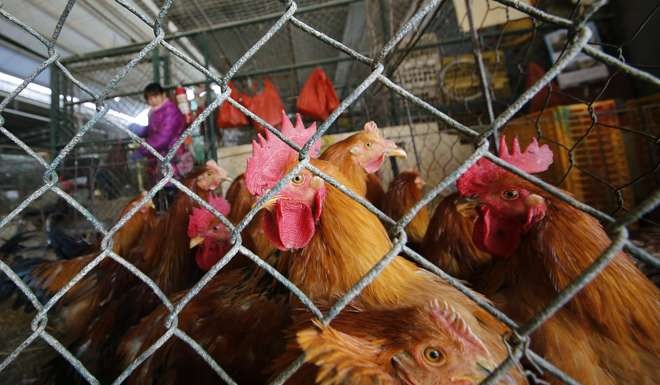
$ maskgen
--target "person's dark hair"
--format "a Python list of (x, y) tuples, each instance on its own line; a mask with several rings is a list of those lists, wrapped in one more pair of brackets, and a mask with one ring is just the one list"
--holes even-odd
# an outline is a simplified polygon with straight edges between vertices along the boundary
[(160, 95), (165, 93), (165, 91), (159, 83), (150, 83), (145, 87), (144, 92), (144, 99), (146, 100), (151, 96), (155, 96)]

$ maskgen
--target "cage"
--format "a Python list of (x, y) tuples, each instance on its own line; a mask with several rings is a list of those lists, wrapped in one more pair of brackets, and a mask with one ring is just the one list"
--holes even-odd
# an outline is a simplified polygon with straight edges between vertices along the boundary
[[(0, 338), (0, 383), (34, 382), (51, 369), (40, 360), (54, 356), (64, 369), (64, 381), (105, 382), (140, 381), (155, 368), (168, 377), (148, 376), (153, 382), (202, 379), (233, 384), (237, 374), (282, 385), (306, 362), (302, 355), (277, 370), (254, 366), (242, 373), (235, 363), (256, 358), (253, 353), (229, 362), (223, 348), (222, 326), (254, 331), (264, 319), (273, 322), (304, 311), (324, 328), (343, 315), (384, 309), (385, 305), (418, 306), (408, 292), (389, 296), (390, 287), (373, 288), (394, 267), (414, 272), (410, 287), (427, 280), (465, 301), (447, 305), (432, 300), (432, 309), (472, 342), (484, 334), (497, 357), (474, 381), (494, 383), (503, 378), (517, 383), (554, 381), (574, 384), (580, 373), (560, 364), (572, 351), (566, 348), (559, 357), (537, 352), (534, 335), (559, 312), (572, 312), (569, 302), (581, 299), (582, 290), (615, 267), (624, 250), (650, 276), (660, 263), (648, 250), (648, 233), (636, 238), (637, 229), (658, 231), (652, 211), (658, 207), (658, 96), (642, 97), (628, 84), (635, 80), (657, 87), (660, 81), (650, 70), (629, 64), (617, 56), (626, 45), (595, 44), (588, 22), (595, 21), (602, 30), (602, 41), (613, 41), (607, 26), (616, 17), (604, 0), (574, 5), (535, 1), (349, 0), (299, 1), (115, 1), (108, 6), (144, 24), (154, 36), (128, 45), (61, 58), (56, 44), (76, 1), (63, 2), (59, 21), (47, 37), (0, 7), (0, 14), (8, 23), (35, 38), (48, 51), (43, 63), (0, 101), (1, 131), (0, 234), (6, 238), (22, 233), (27, 216), (46, 217), (54, 210), (64, 209), (62, 228), (87, 239), (100, 238), (75, 272), (67, 272), (73, 261), (48, 260), (61, 277), (52, 292), (30, 286), (43, 283), (27, 269), (0, 258), (4, 281), (35, 314), (2, 318), (2, 334), (20, 327), (21, 334)], [(462, 282), (462, 277), (421, 254), (405, 229), (423, 209), (435, 210), (472, 168), (494, 164), (533, 184), (546, 194), (541, 198), (589, 219), (598, 235), (582, 241), (608, 240), (561, 285), (546, 277), (537, 281), (551, 294), (524, 317), (508, 315)], [(287, 166), (252, 198), (242, 216), (231, 222), (226, 207), (212, 205), (220, 197), (197, 184), (217, 163), (234, 179), (246, 171), (246, 160), (262, 147), (253, 126), (217, 129), (214, 114), (227, 102), (261, 125), (272, 139), (283, 132), (230, 96), (229, 81), (252, 97), (266, 78), (274, 83), (287, 111), (294, 112), (299, 91), (312, 69), (320, 67), (330, 76), (341, 103), (305, 142), (263, 155), (267, 163), (286, 153)], [(367, 121), (376, 121), (382, 134), (409, 152), (405, 160), (388, 159), (379, 171), (383, 188), (403, 171), (417, 169), (428, 185), (401, 218), (391, 218), (341, 181), (345, 176), (314, 165), (312, 144), (320, 140), (323, 149), (361, 130)], [(317, 207), (326, 191), (297, 208), (311, 217), (301, 229), (276, 235), (267, 225), (260, 230), (280, 251), (260, 256), (245, 234), (286, 187), (303, 183), (307, 174), (353, 210), (331, 219)], [(182, 86), (195, 116), (169, 148), (160, 154), (128, 128), (149, 113), (141, 91), (149, 82), (161, 82), (168, 91)], [(369, 255), (368, 263), (343, 266), (341, 279), (353, 273), (355, 279), (339, 289), (322, 287), (332, 275), (321, 269), (311, 284), (275, 262), (298, 263), (305, 258), (278, 258), (293, 255), (327, 223), (333, 232), (363, 237), (337, 254), (362, 263), (362, 253)], [(45, 68), (50, 68), (50, 126), (35, 137), (4, 128), (6, 109)], [(251, 279), (267, 281), (268, 288), (250, 299), (286, 298), (260, 307), (247, 300), (235, 313), (205, 308), (202, 299), (226, 297), (207, 295), (243, 257)], [(165, 189), (176, 192), (180, 204), (165, 208), (140, 240), (151, 245), (148, 253), (141, 244), (124, 253), (115, 252), (117, 234)], [(497, 157), (499, 135), (519, 136), (524, 146), (534, 138), (550, 145), (556, 161), (548, 172), (534, 176), (538, 169)], [(224, 237), (212, 263), (201, 271), (190, 217), (201, 212)], [(559, 88), (554, 80), (583, 54), (608, 67), (607, 78), (581, 83), (573, 89)], [(52, 320), (70, 303), (84, 307), (88, 298), (103, 315), (80, 320), (61, 335)], [(203, 174), (185, 183), (175, 178), (172, 163), (179, 148), (188, 146)], [(133, 358), (119, 364), (103, 354), (136, 329), (150, 334), (128, 347)], [(465, 306), (492, 320), (498, 331), (467, 332), (479, 326), (471, 315), (467, 324), (458, 322), (453, 310)], [(214, 315), (254, 314), (262, 309), (268, 313), (255, 321), (208, 322)], [(549, 58), (543, 34), (566, 30), (552, 45), (562, 53)], [(643, 281), (631, 263), (614, 285)], [(254, 333), (229, 346), (232, 350), (267, 342)], [(545, 72), (534, 79), (524, 66), (534, 61), (545, 65)], [(373, 230), (343, 221), (357, 218), (359, 212), (368, 217)], [(155, 161), (137, 161), (131, 155), (141, 145)], [(649, 305), (616, 308), (612, 315), (649, 310)], [(206, 340), (188, 330), (202, 325), (215, 334)], [(100, 350), (80, 341), (92, 335), (103, 341)], [(527, 112), (531, 99), (542, 96), (541, 111)], [(147, 168), (162, 163), (155, 181), (148, 181)], [(474, 242), (480, 231), (470, 231), (466, 239), (484, 249), (487, 242)], [(479, 197), (458, 189), (456, 197), (469, 201)], [(175, 358), (180, 352), (194, 363), (188, 367)], [(521, 271), (517, 278), (532, 278), (537, 270)], [(503, 199), (518, 199), (518, 192), (506, 191)], [(649, 298), (640, 290), (629, 301)], [(580, 233), (559, 229), (567, 239)], [(524, 218), (524, 222), (541, 217), (536, 211)], [(525, 223), (523, 240), (534, 229)], [(268, 163), (253, 172), (272, 171)], [(615, 98), (619, 92), (636, 97)]]

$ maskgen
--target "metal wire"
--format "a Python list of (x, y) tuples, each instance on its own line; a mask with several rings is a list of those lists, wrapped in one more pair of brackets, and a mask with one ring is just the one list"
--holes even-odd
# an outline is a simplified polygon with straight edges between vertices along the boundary
[[(46, 331), (49, 310), (77, 283), (106, 258), (112, 258), (150, 287), (169, 312), (165, 333), (122, 372), (113, 383), (120, 384), (143, 362), (174, 336), (190, 346), (226, 383), (236, 384), (226, 372), (200, 344), (178, 327), (178, 314), (230, 260), (240, 252), (265, 270), (286, 287), (317, 317), (328, 324), (398, 255), (405, 253), (430, 271), (438, 275), (510, 327), (517, 338), (511, 347), (510, 356), (482, 383), (493, 384), (524, 356), (566, 383), (576, 383), (570, 377), (528, 349), (529, 335), (570, 300), (603, 270), (624, 247), (635, 256), (655, 266), (660, 265), (658, 260), (629, 241), (627, 227), (660, 204), (660, 189), (617, 222), (609, 215), (579, 201), (557, 188), (512, 166), (488, 151), (489, 140), (528, 102), (547, 85), (581, 52), (636, 78), (656, 86), (660, 85), (660, 79), (649, 73), (588, 45), (591, 33), (584, 25), (605, 1), (596, 2), (573, 20), (562, 18), (516, 0), (495, 0), (504, 5), (516, 9), (537, 20), (569, 28), (574, 35), (562, 56), (537, 83), (522, 93), (518, 99), (492, 121), (485, 133), (480, 133), (459, 122), (389, 79), (383, 72), (388, 56), (405, 36), (415, 30), (428, 14), (444, 3), (440, 0), (430, 1), (411, 16), (372, 59), (295, 17), (298, 6), (295, 1), (287, 1), (281, 15), (258, 41), (254, 44), (221, 76), (211, 73), (201, 64), (164, 40), (163, 19), (172, 5), (172, 0), (165, 0), (154, 21), (123, 0), (115, 0), (118, 4), (153, 28), (154, 37), (97, 93), (75, 77), (60, 61), (55, 45), (76, 0), (68, 0), (49, 39), (1, 8), (0, 15), (38, 40), (47, 48), (48, 58), (0, 103), (0, 126), (4, 125), (3, 110), (47, 67), (56, 66), (69, 81), (93, 98), (98, 110), (77, 132), (49, 163), (24, 142), (3, 127), (0, 132), (43, 166), (43, 184), (0, 221), (0, 230), (20, 214), (28, 205), (49, 191), (53, 191), (84, 216), (103, 236), (100, 253), (44, 305), (8, 265), (0, 259), (0, 268), (29, 300), (37, 311), (31, 325), (32, 333), (0, 363), (0, 373), (38, 338), (43, 339), (78, 371), (87, 382), (97, 385), (98, 381), (66, 347)], [(467, 169), (482, 157), (486, 157), (497, 164), (546, 190), (554, 196), (610, 225), (609, 230), (614, 239), (607, 249), (545, 308), (524, 325), (519, 325), (461, 283), (406, 246), (407, 236), (404, 229), (419, 211), (455, 182)], [(223, 92), (201, 113), (164, 156), (125, 128), (126, 133), (149, 151), (161, 164), (163, 178), (109, 230), (99, 220), (72, 197), (57, 187), (57, 169), (85, 135), (110, 109), (104, 102), (133, 68), (157, 47), (162, 47), (220, 86)], [(343, 113), (374, 83), (378, 83), (428, 112), (448, 126), (471, 138), (477, 145), (472, 155), (434, 187), (399, 221), (393, 220), (330, 176), (323, 173), (309, 163), (310, 149), (327, 131), (336, 119)], [(302, 169), (309, 170), (361, 204), (393, 227), (395, 236), (392, 248), (324, 315), (299, 288), (243, 245), (240, 233), (253, 219), (262, 205), (281, 190)], [(314, 136), (300, 148), (282, 136), (280, 132), (231, 98), (227, 84), (250, 59), (267, 44), (272, 37), (289, 23), (353, 59), (371, 66), (371, 72), (340, 104), (338, 108), (319, 126)], [(245, 217), (235, 226), (225, 217), (185, 186), (173, 178), (174, 171), (170, 163), (181, 144), (217, 108), (227, 101), (235, 106), (299, 152), (300, 162), (257, 202)], [(201, 206), (207, 209), (231, 230), (233, 247), (175, 304), (171, 303), (155, 282), (133, 265), (112, 251), (112, 236), (167, 183), (171, 183)], [(276, 377), (272, 384), (282, 384), (304, 363), (301, 356)]]

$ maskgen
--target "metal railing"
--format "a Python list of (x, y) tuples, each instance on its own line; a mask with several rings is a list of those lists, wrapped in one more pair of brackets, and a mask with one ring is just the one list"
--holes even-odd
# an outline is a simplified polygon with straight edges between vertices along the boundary
[[(152, 27), (155, 38), (144, 43), (128, 64), (121, 68), (104, 89), (96, 93), (72, 76), (60, 59), (55, 44), (76, 1), (69, 0), (51, 36), (44, 36), (1, 8), (0, 15), (41, 42), (48, 49), (48, 56), (35, 71), (0, 104), (0, 114), (30, 82), (49, 66), (57, 67), (67, 78), (94, 101), (97, 112), (81, 127), (70, 141), (48, 162), (3, 126), (0, 132), (43, 166), (43, 185), (26, 198), (9, 214), (0, 220), (0, 230), (31, 203), (50, 190), (54, 192), (82, 214), (103, 237), (100, 253), (46, 303), (41, 303), (28, 287), (7, 264), (0, 260), (0, 268), (19, 288), (38, 311), (31, 324), (32, 334), (0, 363), (0, 373), (32, 342), (40, 337), (60, 354), (91, 384), (100, 383), (71, 352), (47, 330), (49, 312), (68, 291), (102, 261), (108, 258), (115, 260), (149, 286), (170, 312), (166, 325), (167, 331), (123, 371), (113, 383), (120, 384), (144, 361), (173, 336), (185, 341), (227, 384), (235, 383), (217, 362), (193, 339), (178, 327), (178, 314), (230, 260), (240, 253), (265, 269), (284, 285), (325, 324), (330, 322), (398, 255), (404, 253), (448, 282), (510, 327), (517, 338), (512, 344), (509, 357), (481, 383), (492, 384), (524, 356), (541, 368), (567, 384), (576, 384), (573, 379), (528, 349), (529, 336), (601, 272), (620, 250), (626, 249), (629, 253), (648, 264), (657, 267), (660, 261), (629, 241), (627, 227), (660, 204), (660, 189), (654, 192), (640, 204), (618, 220), (575, 199), (559, 189), (505, 162), (489, 151), (490, 139), (536, 94), (549, 84), (579, 53), (583, 52), (621, 72), (658, 86), (660, 79), (647, 72), (634, 67), (589, 45), (590, 31), (584, 24), (606, 1), (595, 1), (572, 20), (552, 15), (518, 0), (496, 0), (501, 4), (518, 10), (540, 21), (568, 28), (572, 35), (562, 55), (544, 75), (503, 112), (494, 117), (488, 129), (480, 134), (409, 92), (384, 75), (384, 65), (399, 42), (421, 22), (424, 17), (443, 4), (443, 0), (432, 0), (418, 10), (394, 35), (374, 57), (369, 57), (317, 30), (296, 17), (298, 6), (295, 1), (286, 1), (283, 12), (265, 34), (238, 59), (224, 75), (218, 76), (167, 42), (162, 23), (173, 1), (166, 0), (154, 21), (124, 0), (115, 0), (118, 4)], [(519, 325), (487, 302), (473, 294), (467, 287), (406, 246), (405, 228), (422, 208), (455, 182), (470, 166), (483, 157), (540, 187), (559, 199), (593, 216), (607, 224), (613, 242), (582, 274), (563, 290), (551, 303), (525, 324)], [(111, 228), (107, 228), (89, 211), (59, 187), (57, 169), (83, 137), (109, 110), (106, 101), (129, 71), (159, 46), (187, 63), (220, 86), (222, 91), (183, 133), (165, 156), (161, 155), (129, 130), (125, 133), (146, 148), (162, 163), (163, 178)], [(399, 221), (392, 220), (363, 198), (358, 196), (310, 163), (310, 149), (348, 107), (358, 99), (365, 90), (377, 82), (412, 103), (424, 109), (452, 128), (472, 139), (477, 148), (470, 157), (432, 189)], [(274, 196), (302, 169), (309, 170), (363, 205), (391, 226), (395, 235), (392, 249), (324, 315), (302, 291), (242, 244), (241, 233), (255, 216), (262, 204)], [(273, 127), (231, 98), (227, 84), (250, 58), (288, 23), (371, 68), (370, 74), (346, 97), (306, 144), (300, 147), (292, 143)], [(230, 103), (267, 128), (299, 153), (300, 162), (274, 186), (236, 226), (210, 205), (173, 177), (172, 159), (184, 140), (222, 103)], [(221, 260), (196, 283), (180, 301), (173, 304), (153, 281), (129, 262), (112, 251), (112, 236), (167, 183), (172, 183), (197, 203), (211, 212), (233, 232), (232, 247)], [(304, 361), (301, 357), (274, 380), (274, 384), (281, 384), (301, 366)], [(4, 118), (0, 115), (0, 123), (4, 126)]]

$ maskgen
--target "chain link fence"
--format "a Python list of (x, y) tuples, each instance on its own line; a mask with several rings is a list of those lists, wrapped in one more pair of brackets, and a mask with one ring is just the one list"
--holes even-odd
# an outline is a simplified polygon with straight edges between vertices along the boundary
[[(481, 383), (493, 384), (523, 357), (566, 384), (576, 384), (570, 377), (528, 349), (529, 336), (599, 274), (621, 250), (625, 250), (643, 263), (658, 268), (660, 261), (630, 241), (627, 229), (660, 204), (660, 190), (655, 187), (634, 205), (627, 206), (622, 191), (638, 181), (654, 177), (659, 165), (637, 172), (630, 180), (611, 187), (618, 197), (615, 211), (608, 213), (584, 203), (554, 186), (507, 163), (490, 151), (491, 144), (529, 101), (546, 90), (546, 103), (555, 90), (552, 81), (582, 53), (606, 65), (613, 71), (658, 87), (660, 79), (646, 71), (627, 64), (621, 55), (613, 57), (589, 43), (592, 33), (586, 24), (607, 1), (593, 1), (568, 18), (558, 16), (517, 0), (489, 1), (489, 7), (506, 9), (506, 19), (514, 11), (524, 14), (532, 27), (521, 37), (533, 38), (538, 25), (553, 25), (568, 29), (570, 37), (552, 67), (512, 100), (501, 99), (505, 88), (520, 89), (521, 85), (498, 85), (488, 80), (497, 71), (498, 51), (481, 52), (475, 20), (468, 20), (476, 47), (473, 59), (457, 56), (439, 76), (438, 82), (444, 84), (439, 95), (416, 95), (414, 84), (391, 63), (404, 60), (398, 55), (401, 44), (413, 46), (423, 37), (422, 28), (447, 19), (446, 1), (436, 0), (420, 3), (413, 9), (379, 9), (385, 2), (368, 2), (378, 10), (405, 15), (396, 29), (391, 26), (378, 26), (391, 31), (380, 34), (379, 48), (367, 55), (344, 43), (341, 37), (315, 29), (314, 21), (298, 17), (299, 2), (287, 1), (268, 11), (281, 13), (274, 21), (265, 22), (259, 37), (220, 75), (166, 40), (164, 19), (173, 8), (173, 0), (164, 0), (155, 18), (145, 15), (126, 0), (115, 0), (119, 5), (153, 28), (154, 38), (126, 56), (113, 75), (102, 80), (74, 75), (72, 68), (64, 64), (55, 45), (76, 0), (68, 0), (51, 36), (44, 36), (0, 8), (0, 15), (42, 42), (48, 52), (48, 58), (7, 97), (0, 104), (1, 133), (40, 165), (43, 182), (0, 221), (0, 231), (16, 218), (31, 204), (48, 192), (56, 194), (84, 217), (103, 238), (100, 253), (55, 295), (43, 304), (5, 261), (0, 261), (0, 268), (38, 310), (31, 323), (32, 334), (0, 362), (0, 374), (35, 340), (42, 339), (61, 355), (90, 384), (100, 383), (69, 349), (48, 331), (48, 313), (74, 285), (82, 280), (104, 259), (114, 259), (149, 286), (171, 313), (166, 333), (120, 374), (114, 383), (122, 383), (144, 361), (171, 338), (178, 338), (187, 344), (227, 383), (235, 383), (204, 348), (177, 326), (177, 315), (231, 259), (240, 253), (265, 269), (263, 261), (243, 245), (240, 234), (251, 222), (262, 205), (274, 196), (301, 170), (308, 169), (372, 211), (395, 231), (393, 248), (324, 315), (304, 293), (285, 277), (266, 269), (327, 325), (398, 255), (404, 254), (447, 281), (511, 328), (518, 339), (512, 343), (509, 357)], [(602, 255), (540, 312), (525, 324), (519, 325), (406, 245), (405, 228), (421, 209), (449, 189), (466, 170), (482, 157), (544, 189), (557, 198), (595, 217), (607, 226), (612, 242)], [(106, 121), (117, 90), (122, 82), (134, 83), (144, 77), (139, 69), (157, 50), (161, 50), (195, 71), (200, 79), (210, 79), (220, 90), (164, 157), (126, 128), (116, 127), (147, 150), (162, 163), (163, 178), (132, 208), (110, 228), (59, 184), (66, 163), (86, 135)], [(400, 100), (407, 110), (410, 124), (414, 123), (415, 111), (422, 111), (459, 135), (461, 145), (470, 143), (470, 152), (460, 161), (434, 161), (429, 165), (417, 165), (432, 172), (440, 162), (446, 166), (441, 178), (402, 219), (395, 221), (310, 164), (310, 149), (342, 115), (369, 96), (374, 97), (381, 94)], [(300, 153), (300, 162), (260, 199), (240, 223), (234, 225), (210, 205), (174, 178), (171, 162), (178, 148), (222, 103), (231, 103)], [(276, 35), (288, 30), (305, 35), (323, 49), (342, 53), (356, 70), (353, 77), (364, 75), (359, 82), (342, 92), (340, 106), (319, 126), (315, 135), (302, 148), (293, 144), (276, 129), (229, 97), (228, 83), (239, 71), (275, 48), (270, 45)], [(201, 206), (207, 209), (232, 231), (234, 243), (227, 253), (178, 303), (172, 303), (154, 282), (121, 256), (112, 252), (112, 236), (167, 183), (171, 183)], [(47, 67), (58, 69), (81, 99), (88, 98), (95, 108), (79, 129), (74, 124), (62, 147), (49, 161), (4, 127), (2, 111)], [(600, 124), (602, 119), (597, 110), (600, 94), (594, 99), (577, 101), (586, 104), (587, 130), (569, 141), (556, 143), (567, 158), (566, 175), (581, 164), (575, 156), (596, 128), (606, 126), (622, 130), (656, 147), (659, 139), (656, 132), (644, 132), (625, 126), (625, 122)], [(475, 121), (465, 121), (435, 106), (440, 98), (472, 99), (472, 95), (489, 106)], [(468, 88), (448, 89), (446, 79), (467, 72), (478, 73)], [(300, 358), (274, 380), (276, 384), (284, 383), (304, 362)], [(538, 137), (546, 140), (548, 136), (539, 117), (533, 126)], [(514, 34), (495, 35), (500, 45)], [(501, 102), (504, 107), (496, 116), (492, 105)], [(390, 108), (386, 103), (377, 103), (376, 108)], [(369, 20), (370, 31), (378, 23)], [(439, 158), (447, 155), (429, 150)], [(424, 141), (410, 145), (425, 147)], [(482, 124), (478, 131), (469, 125)], [(567, 176), (563, 176), (555, 183), (563, 183)], [(620, 214), (616, 220), (612, 212)]]

